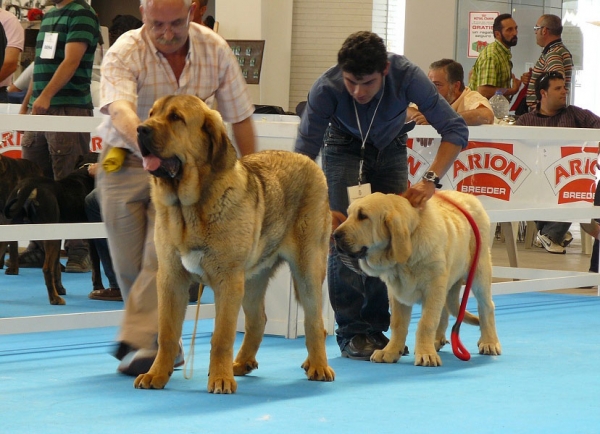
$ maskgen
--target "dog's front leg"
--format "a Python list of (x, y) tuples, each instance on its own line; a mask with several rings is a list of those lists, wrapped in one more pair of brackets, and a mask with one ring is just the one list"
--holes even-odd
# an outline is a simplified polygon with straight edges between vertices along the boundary
[(151, 389), (162, 389), (167, 384), (173, 371), (174, 363), (179, 350), (179, 342), (182, 332), (182, 328), (189, 297), (188, 293), (190, 281), (188, 274), (183, 269), (171, 268), (169, 263), (163, 267), (159, 261), (159, 269), (157, 275), (158, 311), (159, 328), (158, 333), (158, 351), (157, 356), (148, 373), (138, 376), (134, 382), (135, 388)]
[(429, 288), (426, 290), (427, 296), (423, 298), (422, 315), (417, 327), (415, 350), (415, 360), (414, 364), (417, 366), (441, 366), (442, 362), (435, 348), (435, 337), (445, 305), (447, 290), (447, 280), (446, 276), (442, 276), (435, 279), (429, 283)]
[(410, 321), (411, 317), (412, 307), (399, 302), (393, 294), (393, 291), (388, 290), (388, 294), (391, 312), (390, 327), (391, 331), (390, 340), (386, 346), (381, 350), (375, 350), (371, 358), (371, 362), (382, 363), (395, 363), (400, 359), (404, 351)]
[(234, 393), (238, 387), (234, 378), (233, 367), (233, 349), (236, 331), (236, 320), (240, 310), (244, 294), (244, 285), (245, 281), (244, 272), (231, 272), (231, 278), (214, 282), (215, 306), (216, 314), (214, 331), (211, 341), (211, 347), (208, 384), (207, 388), (210, 393), (225, 394)]

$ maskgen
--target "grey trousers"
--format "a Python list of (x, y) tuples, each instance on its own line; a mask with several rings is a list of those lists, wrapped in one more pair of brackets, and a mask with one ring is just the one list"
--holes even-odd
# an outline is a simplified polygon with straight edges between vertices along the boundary
[[(117, 172), (109, 173), (99, 170), (97, 177), (97, 186), (99, 190), (102, 215), (107, 228), (108, 242), (118, 282), (125, 301), (125, 314), (117, 339), (136, 348), (155, 348), (158, 332), (158, 307), (156, 282), (157, 260), (154, 239), (155, 210), (150, 198), (150, 175), (143, 169), (141, 160), (129, 153), (122, 168)], [(102, 152), (101, 161), (108, 151), (107, 147)]]

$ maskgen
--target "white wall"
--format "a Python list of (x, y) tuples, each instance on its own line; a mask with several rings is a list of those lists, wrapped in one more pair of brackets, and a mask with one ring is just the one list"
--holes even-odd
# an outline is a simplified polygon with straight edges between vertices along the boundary
[(249, 89), (253, 103), (280, 106), (287, 110), (288, 105), (291, 47), (291, 35), (293, 0), (217, 0), (215, 14), (219, 23), (219, 34), (227, 39), (265, 40), (265, 49), (259, 85), (249, 85)]
[(444, 58), (454, 58), (456, 34), (456, 0), (406, 0), (404, 44), (404, 55), (423, 70), (428, 71), (429, 65), (434, 61)]

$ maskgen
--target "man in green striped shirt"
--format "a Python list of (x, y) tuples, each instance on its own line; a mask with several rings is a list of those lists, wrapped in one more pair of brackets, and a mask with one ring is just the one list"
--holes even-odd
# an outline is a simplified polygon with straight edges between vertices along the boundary
[[(42, 20), (37, 38), (33, 77), (20, 111), (21, 114), (65, 116), (93, 116), (93, 107), (90, 89), (94, 56), (99, 36), (99, 23), (95, 11), (82, 0), (50, 0), (56, 6), (49, 10)], [(22, 141), (22, 157), (35, 162), (42, 168), (44, 175), (58, 180), (65, 177), (74, 170), (80, 156), (89, 153), (90, 133), (58, 132), (33, 132), (29, 131), (24, 134)], [(66, 272), (85, 272), (90, 271), (87, 245), (81, 240), (69, 240), (65, 245), (68, 256)], [(19, 257), (19, 266), (24, 267), (36, 267), (44, 257), (40, 247), (33, 241)]]
[(509, 99), (518, 92), (521, 82), (512, 72), (512, 60), (511, 47), (516, 46), (518, 39), (518, 28), (516, 23), (510, 14), (501, 14), (494, 20), (493, 29), (495, 41), (484, 48), (480, 53), (474, 65), (470, 79), (469, 88), (477, 91), (488, 99), (493, 96), (498, 89), (503, 90), (503, 95)]

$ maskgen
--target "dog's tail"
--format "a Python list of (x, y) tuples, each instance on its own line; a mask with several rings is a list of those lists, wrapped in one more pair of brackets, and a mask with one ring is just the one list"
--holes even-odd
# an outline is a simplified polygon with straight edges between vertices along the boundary
[(28, 182), (26, 181), (19, 184), (11, 193), (4, 208), (4, 213), (7, 218), (15, 223), (27, 220), (31, 220), (31, 213), (35, 214), (37, 196), (36, 185), (34, 181)]
[[(452, 316), (458, 317), (458, 315), (460, 304), (460, 290), (462, 286), (462, 281), (452, 286), (448, 293), (446, 301), (446, 307)], [(473, 314), (466, 310), (463, 321), (468, 324), (477, 326), (480, 324), (479, 317)]]

